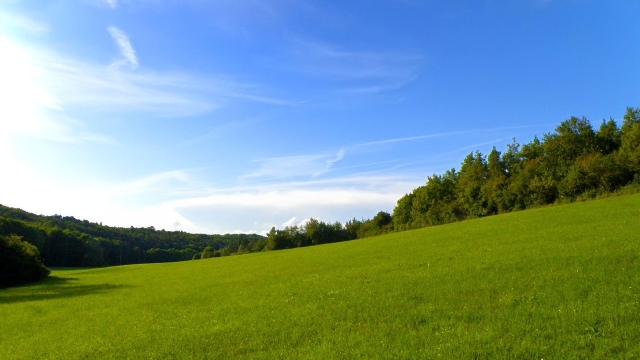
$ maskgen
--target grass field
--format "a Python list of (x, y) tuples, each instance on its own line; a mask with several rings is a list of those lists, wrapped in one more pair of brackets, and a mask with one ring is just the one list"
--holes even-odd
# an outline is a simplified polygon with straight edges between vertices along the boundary
[(179, 263), (128, 266), (96, 269), (55, 271), (44, 283), (0, 291), (0, 359), (191, 358), (195, 359), (254, 358), (527, 358), (637, 358), (640, 354), (640, 195), (634, 195), (526, 211), (442, 226), (329, 245)]

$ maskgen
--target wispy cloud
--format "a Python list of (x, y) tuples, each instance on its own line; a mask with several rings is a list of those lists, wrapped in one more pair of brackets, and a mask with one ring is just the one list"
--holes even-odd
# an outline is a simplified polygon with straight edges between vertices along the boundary
[(12, 13), (3, 9), (0, 13), (0, 27), (4, 26), (16, 28), (26, 31), (31, 34), (38, 35), (42, 35), (49, 32), (49, 27), (44, 23), (25, 16), (23, 15)]
[(447, 155), (459, 153), (463, 151), (472, 150), (476, 150), (480, 147), (496, 144), (504, 141), (505, 139), (502, 138), (474, 144), (454, 149), (442, 155)]
[(371, 146), (405, 142), (435, 138), (447, 137), (466, 134), (470, 134), (486, 132), (494, 132), (499, 131), (532, 128), (547, 126), (547, 124), (536, 124), (538, 125), (502, 127), (481, 129), (457, 131), (437, 133), (413, 136), (386, 139), (360, 143), (352, 145), (351, 148), (357, 148)]
[(18, 133), (45, 139), (68, 142), (114, 142), (109, 137), (91, 132), (89, 120), (83, 118), (83, 114), (96, 114), (115, 115), (139, 113), (162, 117), (185, 117), (203, 114), (238, 101), (255, 102), (279, 106), (292, 104), (285, 100), (269, 96), (263, 88), (254, 84), (241, 83), (225, 75), (217, 76), (175, 72), (158, 72), (139, 66), (137, 55), (126, 34), (115, 26), (106, 29), (111, 35), (122, 58), (111, 65), (65, 56), (40, 44), (18, 43), (0, 35), (0, 73), (2, 80), (0, 84), (0, 122), (4, 125), (0, 131)]
[(319, 218), (325, 221), (345, 221), (354, 217), (370, 217), (380, 210), (391, 211), (398, 199), (411, 189), (421, 184), (423, 180), (421, 176), (417, 178), (397, 175), (377, 175), (375, 176), (349, 176), (337, 178), (255, 185), (245, 185), (209, 190), (200, 195), (164, 202), (163, 206), (178, 213), (206, 212), (215, 218), (221, 226), (233, 226), (246, 229), (250, 219), (255, 219), (255, 228), (252, 232), (263, 233), (273, 226), (281, 228), (282, 226), (303, 225), (309, 217)]
[(397, 89), (417, 79), (419, 66), (422, 61), (422, 56), (410, 53), (381, 51), (357, 51), (345, 49), (335, 45), (322, 42), (298, 39), (293, 39), (292, 46), (297, 64), (290, 68), (315, 77), (330, 78), (342, 82), (343, 92), (356, 93), (377, 93)]
[(117, 0), (106, 0), (107, 4), (113, 9), (117, 8), (118, 2)]
[(199, 169), (182, 169), (163, 172), (137, 179), (121, 184), (117, 184), (105, 191), (114, 196), (129, 196), (135, 194), (164, 193), (165, 195), (170, 192), (173, 193), (183, 193), (189, 191), (195, 184), (192, 173)]
[(343, 90), (344, 93), (353, 94), (373, 94), (385, 92), (399, 89), (404, 86), (418, 78), (417, 76), (413, 76), (408, 78), (400, 79), (395, 82), (390, 82), (385, 84), (373, 85), (366, 85), (350, 87)]
[(227, 76), (222, 75), (214, 76), (190, 73), (172, 72), (157, 72), (144, 68), (139, 68), (135, 71), (128, 71), (120, 66), (129, 64), (132, 69), (140, 65), (135, 52), (125, 34), (115, 28), (108, 28), (118, 46), (123, 59), (108, 66), (68, 58), (49, 51), (41, 51), (35, 52), (38, 71), (42, 72), (51, 91), (59, 96), (62, 102), (79, 106), (86, 106), (108, 112), (144, 112), (159, 116), (190, 116), (206, 113), (226, 105), (232, 100), (237, 100), (274, 105), (291, 105), (289, 101), (259, 93), (262, 89), (258, 85), (239, 82)]
[(184, 199), (171, 202), (170, 205), (180, 208), (207, 206), (221, 206), (241, 208), (245, 207), (274, 209), (281, 208), (285, 209), (309, 207), (348, 206), (360, 206), (385, 203), (393, 204), (403, 193), (381, 193), (377, 191), (361, 190), (353, 188), (345, 189), (332, 189), (306, 190), (279, 190), (255, 192), (243, 192), (211, 195), (205, 197)]
[(85, 63), (80, 63), (59, 58), (48, 58), (46, 63), (42, 63), (41, 67), (51, 79), (59, 79), (61, 82), (49, 82), (50, 87), (68, 106), (89, 107), (100, 110), (106, 113), (134, 113), (141, 112), (163, 117), (184, 116), (190, 116), (206, 113), (222, 106), (224, 99), (224, 92), (217, 97), (212, 96), (225, 81), (218, 83), (212, 82), (209, 89), (206, 84), (198, 83), (195, 77), (183, 74), (176, 74), (156, 73), (145, 69), (137, 72), (115, 71), (103, 67)]
[[(432, 152), (419, 156), (397, 158), (372, 162), (358, 163), (355, 157), (363, 154), (363, 148), (369, 148), (364, 153), (381, 151), (377, 146), (398, 144), (434, 138), (450, 137), (463, 135), (483, 133), (495, 133), (501, 131), (540, 127), (541, 125), (502, 127), (438, 133), (388, 139), (359, 143), (343, 147), (336, 153), (328, 153), (296, 155), (255, 160), (259, 165), (258, 169), (240, 177), (241, 183), (249, 184), (258, 182), (263, 183), (273, 180), (278, 180), (298, 178), (307, 180), (317, 178), (322, 175), (349, 172), (354, 169), (370, 169), (375, 172), (384, 171), (396, 171), (401, 168), (408, 168), (412, 166), (441, 158), (455, 161), (457, 158), (450, 159), (450, 155), (469, 149), (476, 149), (504, 141), (505, 138), (494, 139), (442, 152)], [(352, 160), (345, 166), (335, 166), (344, 158), (346, 153), (352, 153)]]
[(297, 104), (292, 101), (273, 97), (252, 95), (248, 94), (240, 93), (229, 92), (227, 95), (228, 97), (266, 104), (274, 105), (289, 106), (293, 106)]
[(114, 26), (110, 26), (106, 29), (110, 34), (118, 47), (120, 52), (124, 59), (123, 59), (112, 64), (112, 66), (117, 67), (128, 64), (134, 69), (138, 67), (138, 61), (135, 50), (133, 48), (126, 33), (120, 29)]
[[(306, 2), (286, 0), (272, 0), (268, 1), (254, 0), (239, 0), (205, 1), (190, 1), (197, 6), (201, 6), (201, 10), (208, 13), (208, 17), (214, 26), (230, 35), (240, 37), (249, 37), (254, 36), (258, 32), (269, 31), (274, 28), (278, 28), (282, 27), (288, 17), (293, 15), (291, 13), (298, 11), (307, 11), (314, 7), (310, 2)], [(185, 1), (181, 1), (177, 3), (182, 3)]]
[(327, 153), (325, 154), (301, 155), (255, 160), (260, 163), (260, 168), (256, 171), (243, 176), (239, 179), (243, 181), (255, 178), (273, 178), (278, 179), (301, 176), (312, 177), (317, 177), (329, 171), (333, 165), (344, 158), (346, 150), (342, 149), (334, 154)]

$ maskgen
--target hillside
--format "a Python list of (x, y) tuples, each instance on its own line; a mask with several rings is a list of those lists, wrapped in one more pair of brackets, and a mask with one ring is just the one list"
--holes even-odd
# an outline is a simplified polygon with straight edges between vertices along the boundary
[(640, 195), (630, 195), (589, 202), (535, 209), (342, 243), (189, 262), (140, 265), (84, 270), (56, 270), (42, 283), (0, 291), (0, 358), (107, 358), (356, 358), (602, 358), (637, 357), (640, 351), (640, 240), (637, 227), (640, 220)]
[(200, 259), (200, 254), (209, 247), (212, 256), (228, 255), (232, 252), (237, 252), (239, 247), (250, 248), (257, 246), (264, 247), (265, 237), (255, 234), (229, 234), (221, 235), (193, 234), (180, 231), (157, 230), (153, 227), (141, 228), (129, 227), (131, 228), (113, 227), (61, 215), (46, 216), (33, 214), (23, 210), (0, 205), (0, 235), (16, 235), (38, 248), (45, 265), (52, 267), (91, 267), (190, 260), (195, 256)]

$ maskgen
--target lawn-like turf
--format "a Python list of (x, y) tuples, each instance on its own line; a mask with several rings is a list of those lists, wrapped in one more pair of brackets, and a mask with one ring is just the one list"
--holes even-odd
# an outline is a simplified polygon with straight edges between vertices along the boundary
[(262, 358), (526, 358), (634, 358), (640, 356), (640, 195), (636, 195), (526, 211), (361, 240), (314, 247), (178, 263), (128, 266), (85, 270), (54, 271), (48, 280), (36, 285), (0, 290), (0, 359), (45, 359), (172, 358), (223, 359), (237, 357)]

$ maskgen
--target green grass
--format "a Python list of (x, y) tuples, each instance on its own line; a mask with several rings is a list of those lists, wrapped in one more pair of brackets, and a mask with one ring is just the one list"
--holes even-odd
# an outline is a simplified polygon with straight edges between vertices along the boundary
[(526, 211), (430, 228), (330, 245), (196, 261), (83, 270), (59, 270), (43, 283), (0, 291), (0, 359), (191, 358), (196, 359), (251, 358), (526, 358), (637, 358), (640, 351), (640, 195), (634, 195)]

